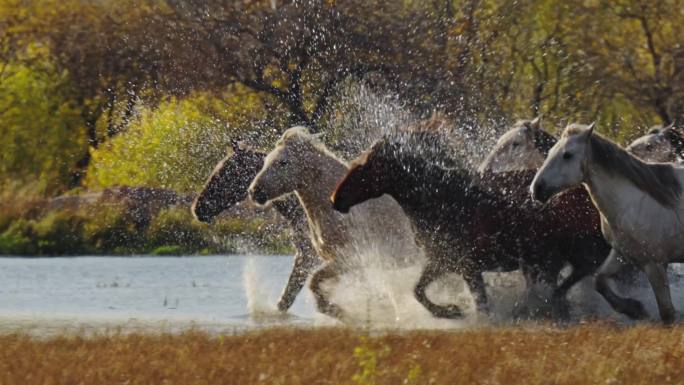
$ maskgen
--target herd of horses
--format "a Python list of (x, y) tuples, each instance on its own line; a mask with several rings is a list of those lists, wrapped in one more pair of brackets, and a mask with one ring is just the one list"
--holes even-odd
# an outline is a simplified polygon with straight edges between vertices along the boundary
[[(366, 152), (349, 164), (340, 159), (304, 127), (289, 128), (267, 155), (234, 142), (231, 154), (218, 164), (191, 208), (196, 218), (207, 223), (227, 208), (249, 198), (258, 205), (270, 203), (288, 221), (296, 253), (289, 281), (278, 304), (279, 311), (287, 311), (309, 276), (318, 311), (343, 320), (345, 310), (331, 301), (323, 285), (353, 267), (354, 256), (368, 248), (393, 258), (398, 265), (409, 263), (414, 255), (424, 255), (423, 269), (414, 291), (416, 299), (436, 318), (461, 318), (464, 312), (457, 304), (436, 304), (425, 293), (430, 283), (450, 272), (463, 276), (479, 312), (488, 313), (488, 302), (483, 272), (521, 270), (528, 286), (539, 283), (552, 287), (551, 305), (554, 318), (563, 319), (569, 317), (568, 290), (585, 277), (595, 275), (595, 288), (615, 310), (637, 320), (648, 317), (643, 305), (635, 299), (621, 297), (611, 289), (611, 280), (639, 269), (645, 272), (653, 289), (662, 321), (669, 324), (676, 319), (667, 280), (667, 263), (684, 261), (684, 203), (681, 199), (684, 169), (676, 166), (684, 150), (684, 136), (674, 127), (657, 128), (632, 143), (626, 150), (593, 132), (593, 125), (570, 124), (558, 139), (544, 130), (539, 119), (519, 121), (502, 136), (477, 170), (471, 170), (439, 131), (403, 129), (376, 141)], [(567, 277), (560, 272), (568, 265), (572, 270)]]

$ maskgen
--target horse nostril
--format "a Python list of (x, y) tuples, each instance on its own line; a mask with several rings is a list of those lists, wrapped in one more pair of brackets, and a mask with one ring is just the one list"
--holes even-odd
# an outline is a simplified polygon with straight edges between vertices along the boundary
[(534, 185), (533, 198), (539, 201), (544, 202), (546, 199), (546, 187), (544, 182), (543, 181), (539, 181)]
[(265, 193), (262, 189), (257, 187), (250, 190), (250, 194), (253, 200), (257, 203), (262, 205), (266, 203), (268, 199)]
[(344, 204), (341, 200), (336, 197), (338, 196), (333, 196), (332, 199), (333, 208), (337, 211), (344, 214), (348, 213), (350, 211), (350, 207)]

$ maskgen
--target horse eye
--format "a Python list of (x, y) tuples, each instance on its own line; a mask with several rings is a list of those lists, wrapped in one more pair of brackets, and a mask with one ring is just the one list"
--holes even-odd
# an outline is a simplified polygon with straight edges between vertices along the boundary
[(278, 163), (278, 165), (282, 166), (286, 166), (288, 164), (287, 160), (279, 160)]
[(515, 143), (512, 143), (512, 146), (515, 148), (519, 146), (521, 144), (517, 142), (513, 142)]
[(568, 152), (564, 152), (566, 153), (563, 153), (563, 159), (568, 160), (572, 158), (573, 156), (573, 154)]
[(653, 148), (654, 147), (650, 144), (647, 144), (645, 147), (647, 151), (651, 151)]

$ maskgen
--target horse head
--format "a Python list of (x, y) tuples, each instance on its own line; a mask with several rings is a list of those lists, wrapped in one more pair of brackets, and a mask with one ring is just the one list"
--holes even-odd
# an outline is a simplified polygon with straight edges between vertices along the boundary
[(390, 151), (391, 144), (386, 140), (382, 140), (377, 142), (368, 150), (358, 158), (353, 161), (347, 174), (341, 179), (331, 197), (334, 209), (345, 214), (354, 206), (370, 199), (377, 198), (390, 191), (392, 186), (391, 177), (395, 173), (391, 164), (391, 159), (387, 156)]
[(538, 201), (545, 202), (556, 194), (569, 188), (581, 184), (586, 177), (587, 158), (590, 153), (590, 141), (593, 133), (594, 123), (590, 125), (571, 124), (567, 127), (558, 141), (550, 150), (548, 156), (536, 174), (530, 188), (532, 197)]
[(682, 152), (684, 152), (684, 135), (671, 124), (666, 127), (658, 126), (652, 127), (647, 134), (633, 141), (627, 148), (628, 151), (645, 161), (650, 162), (675, 162), (681, 159)]
[(478, 171), (482, 173), (487, 171), (495, 173), (534, 169), (540, 167), (551, 146), (555, 143), (555, 138), (544, 130), (541, 123), (541, 118), (538, 117), (532, 120), (523, 120), (519, 121), (510, 129), (499, 138), (493, 149), (479, 167)]
[(333, 155), (327, 151), (316, 135), (311, 135), (306, 127), (296, 126), (285, 131), (274, 148), (266, 157), (262, 168), (252, 182), (249, 188), (250, 197), (258, 204), (262, 204), (286, 194), (296, 191), (309, 184), (316, 184), (317, 178), (321, 177), (320, 162)]
[(209, 222), (221, 212), (246, 199), (249, 185), (263, 164), (265, 154), (253, 150), (242, 148), (237, 142), (232, 141), (232, 153), (217, 164), (201, 191), (192, 204), (192, 213), (199, 221)]

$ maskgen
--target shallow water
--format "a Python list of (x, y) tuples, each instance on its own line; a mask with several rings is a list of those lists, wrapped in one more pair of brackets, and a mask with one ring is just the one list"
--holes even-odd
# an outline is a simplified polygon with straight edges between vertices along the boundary
[[(276, 316), (275, 305), (286, 282), (292, 263), (292, 256), (252, 256), (234, 255), (197, 257), (95, 257), (59, 258), (0, 258), (0, 332), (27, 330), (43, 334), (52, 332), (102, 330), (116, 328), (135, 330), (176, 331), (192, 326), (208, 331), (230, 331), (277, 324), (300, 325), (329, 325), (337, 322), (316, 312), (311, 294), (305, 287), (286, 317)], [(334, 298), (358, 323), (401, 328), (456, 328), (492, 323), (511, 322), (526, 297), (522, 278), (519, 273), (486, 274), (493, 316), (486, 320), (472, 312), (472, 301), (460, 278), (452, 276), (431, 288), (427, 293), (436, 301), (455, 301), (468, 311), (468, 317), (458, 321), (433, 319), (412, 297), (412, 288), (421, 268), (417, 266), (390, 272), (368, 271), (348, 275), (329, 287)], [(591, 315), (618, 318), (592, 290), (590, 280), (586, 280), (570, 294), (574, 318)], [(684, 310), (684, 286), (681, 282), (681, 265), (670, 270), (676, 308)], [(653, 297), (644, 282), (631, 293), (645, 301), (651, 314), (656, 315)]]

